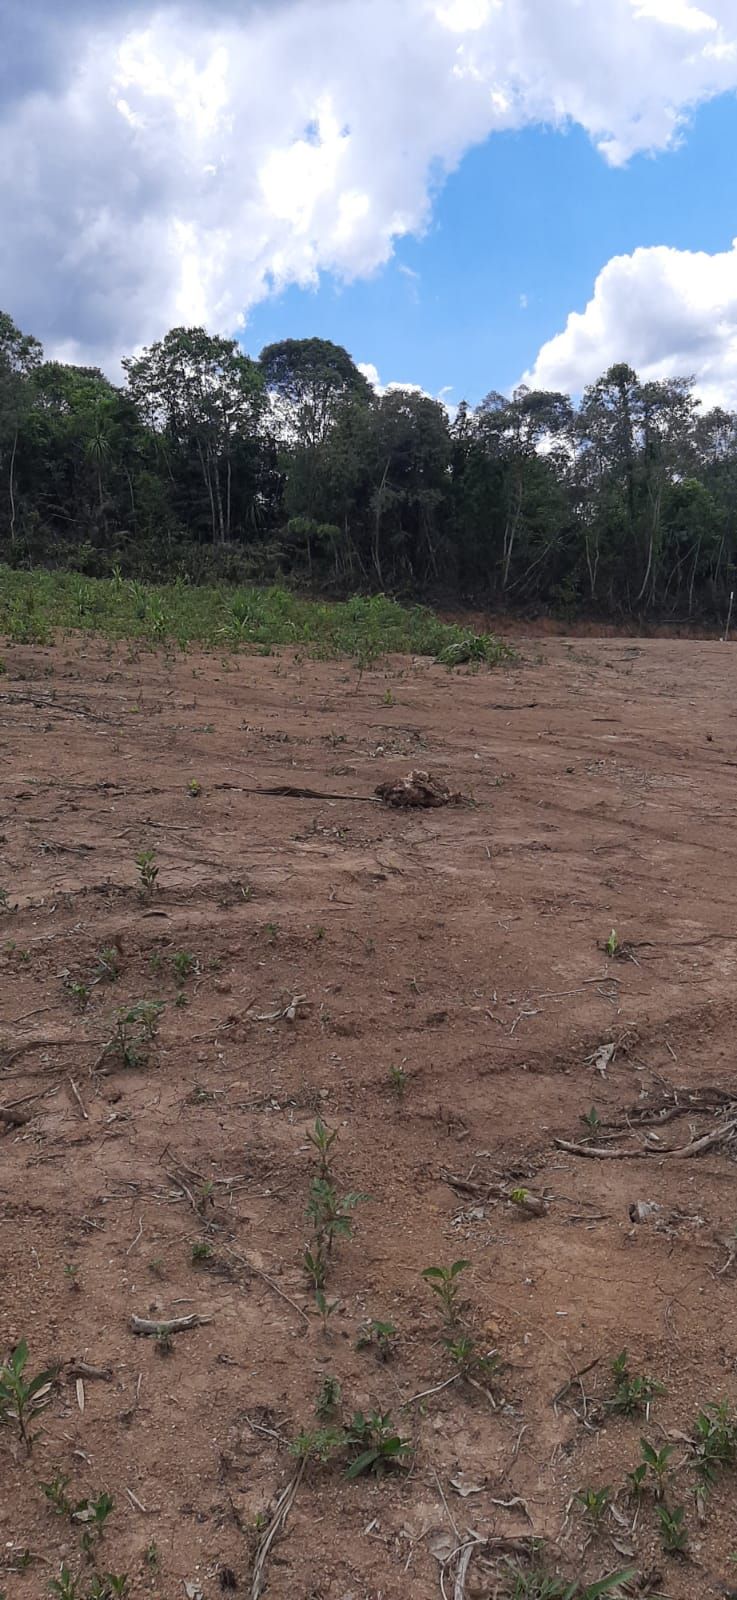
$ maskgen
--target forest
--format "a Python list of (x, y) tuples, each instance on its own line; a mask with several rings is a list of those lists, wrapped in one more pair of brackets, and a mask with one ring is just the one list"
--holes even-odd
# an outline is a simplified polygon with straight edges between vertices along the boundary
[(720, 617), (729, 603), (737, 554), (737, 415), (719, 408), (704, 411), (687, 376), (644, 382), (626, 363), (613, 366), (575, 402), (566, 394), (518, 387), (510, 396), (492, 390), (476, 408), (463, 403), (453, 413), (418, 389), (391, 387), (378, 395), (343, 348), (322, 339), (288, 339), (268, 346), (253, 360), (236, 341), (195, 328), (177, 328), (123, 364), (124, 382), (115, 385), (99, 369), (45, 360), (41, 343), (0, 312), (0, 561), (15, 568), (55, 567), (102, 575), (292, 583), (326, 593), (384, 593), (501, 609), (574, 615)]

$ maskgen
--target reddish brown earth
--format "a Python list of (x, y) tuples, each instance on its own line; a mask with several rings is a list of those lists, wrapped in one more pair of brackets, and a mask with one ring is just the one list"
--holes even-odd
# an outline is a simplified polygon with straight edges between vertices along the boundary
[[(347, 1481), (342, 1460), (309, 1465), (264, 1569), (270, 1600), (405, 1600), (440, 1595), (441, 1556), (467, 1535), (548, 1539), (561, 1572), (590, 1579), (631, 1564), (672, 1600), (724, 1593), (735, 1580), (735, 1480), (726, 1474), (697, 1520), (688, 1442), (699, 1405), (735, 1399), (735, 1272), (719, 1239), (737, 1225), (733, 1148), (721, 1141), (686, 1158), (664, 1154), (725, 1125), (725, 1113), (688, 1105), (707, 1090), (734, 1097), (737, 952), (734, 863), (737, 728), (732, 650), (716, 641), (521, 641), (519, 663), (476, 675), (401, 660), (373, 673), (282, 658), (161, 657), (87, 641), (43, 649), (7, 648), (0, 686), (0, 882), (9, 898), (0, 920), (0, 1105), (16, 1114), (0, 1137), (1, 1356), (26, 1337), (31, 1371), (60, 1363), (60, 1377), (29, 1458), (8, 1426), (0, 1430), (0, 1589), (21, 1600), (45, 1595), (63, 1557), (84, 1574), (78, 1527), (52, 1509), (39, 1486), (64, 1473), (75, 1501), (109, 1491), (114, 1501), (96, 1565), (128, 1576), (130, 1596), (250, 1594), (254, 1548), (296, 1466), (286, 1443), (308, 1427), (326, 1374), (339, 1378), (342, 1410), (387, 1410), (414, 1450), (405, 1470)], [(300, 1259), (310, 1233), (304, 1207), (318, 1161), (307, 1137), (319, 1112), (339, 1132), (334, 1159), (337, 1187), (369, 1194), (330, 1263), (326, 1299), (338, 1302), (324, 1333)], [(423, 1268), (466, 1256), (464, 1321), (504, 1362), (493, 1398), (459, 1379), (421, 1399), (454, 1374)], [(642, 1437), (676, 1443), (670, 1501), (684, 1505), (692, 1543), (688, 1562), (663, 1555), (651, 1499), (636, 1514), (624, 1483)], [(428, 768), (476, 805), (400, 813), (371, 800), (376, 783)], [(148, 1064), (127, 1069), (106, 1047), (120, 1007), (144, 999), (166, 1002)], [(647, 1418), (603, 1415), (612, 1359), (626, 1345), (632, 1368), (666, 1385)], [(174, 1338), (170, 1355), (131, 1331), (130, 1317), (195, 1314), (210, 1320)], [(593, 1104), (623, 1158), (582, 1158), (554, 1144), (589, 1138), (581, 1118)], [(466, 1596), (507, 1594), (488, 1544), (471, 1561)], [(574, 1493), (607, 1483), (618, 1497), (593, 1538)], [(392, 1360), (355, 1346), (360, 1325), (370, 1317), (397, 1325)], [(139, 896), (135, 854), (156, 850), (158, 891)], [(527, 1216), (507, 1196), (524, 1186), (551, 1199), (547, 1216)], [(253, 794), (278, 784), (346, 795), (342, 800)], [(99, 982), (98, 951), (118, 944), (119, 978)], [(69, 1364), (81, 1359), (112, 1374), (77, 1386)], [(170, 959), (183, 950), (197, 961), (179, 989)], [(633, 1225), (628, 1207), (640, 1200), (663, 1208)], [(606, 1043), (618, 1047), (603, 1076), (591, 1058)], [(602, 948), (613, 926), (625, 948), (613, 959)], [(662, 1130), (638, 1119), (677, 1108)], [(407, 1073), (403, 1097), (392, 1088), (391, 1067)], [(593, 1365), (556, 1406), (567, 1379)], [(90, 988), (84, 1011), (69, 984)]]

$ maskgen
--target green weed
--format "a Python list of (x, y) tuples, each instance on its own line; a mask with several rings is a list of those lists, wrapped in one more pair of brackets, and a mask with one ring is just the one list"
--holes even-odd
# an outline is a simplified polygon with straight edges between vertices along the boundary
[(654, 1398), (665, 1393), (664, 1386), (652, 1377), (644, 1375), (634, 1375), (629, 1371), (627, 1350), (622, 1350), (612, 1363), (611, 1370), (615, 1385), (614, 1395), (605, 1403), (611, 1413), (632, 1416), (646, 1411)]
[(158, 886), (157, 882), (159, 869), (156, 863), (156, 852), (152, 849), (147, 849), (139, 852), (135, 859), (139, 877), (139, 892), (143, 898), (150, 898)]
[(368, 1471), (379, 1475), (391, 1467), (400, 1465), (411, 1452), (411, 1442), (403, 1438), (397, 1433), (390, 1413), (372, 1412), (368, 1417), (359, 1411), (354, 1414), (345, 1435), (345, 1442), (349, 1449), (357, 1449), (359, 1453), (348, 1467), (346, 1477), (353, 1479)]
[(25, 1373), (29, 1354), (26, 1339), (21, 1339), (6, 1362), (0, 1366), (0, 1424), (15, 1426), (29, 1455), (35, 1435), (31, 1431), (33, 1422), (50, 1401), (53, 1383), (56, 1375), (52, 1368), (41, 1372), (26, 1380)]
[(440, 1302), (446, 1322), (452, 1326), (457, 1322), (459, 1314), (460, 1275), (471, 1263), (465, 1259), (458, 1259), (449, 1267), (429, 1266), (423, 1270), (422, 1276)]

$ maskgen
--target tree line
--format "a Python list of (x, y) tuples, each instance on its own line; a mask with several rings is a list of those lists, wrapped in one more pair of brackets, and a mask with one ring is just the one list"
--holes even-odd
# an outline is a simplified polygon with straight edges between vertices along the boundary
[(255, 361), (235, 342), (197, 328), (177, 328), (124, 364), (125, 382), (114, 385), (99, 369), (45, 360), (40, 343), (0, 312), (0, 560), (15, 566), (59, 565), (89, 573), (264, 580), (283, 578), (337, 591), (386, 591), (502, 607), (540, 607), (621, 615), (713, 615), (723, 610), (733, 586), (737, 551), (737, 415), (721, 408), (702, 410), (688, 377), (642, 382), (625, 363), (613, 366), (574, 403), (567, 394), (519, 387), (509, 396), (493, 391), (474, 409), (463, 402), (454, 415), (422, 392), (394, 387), (377, 396), (344, 348), (320, 339), (286, 340), (267, 346)]

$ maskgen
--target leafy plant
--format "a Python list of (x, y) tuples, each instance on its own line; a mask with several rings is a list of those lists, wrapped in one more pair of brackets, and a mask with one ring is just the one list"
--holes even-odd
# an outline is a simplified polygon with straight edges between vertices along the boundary
[(135, 861), (139, 876), (139, 891), (143, 897), (150, 898), (156, 889), (159, 869), (156, 863), (156, 852), (152, 849), (140, 851), (136, 856)]
[(737, 1421), (732, 1417), (728, 1401), (724, 1400), (718, 1403), (707, 1404), (697, 1415), (694, 1442), (696, 1470), (703, 1485), (710, 1487), (725, 1468), (734, 1466), (737, 1459)]
[(172, 958), (172, 965), (176, 979), (179, 983), (183, 983), (191, 974), (197, 970), (197, 960), (192, 954), (186, 951), (178, 951)]
[(378, 1475), (392, 1466), (400, 1465), (411, 1450), (411, 1442), (403, 1438), (397, 1433), (390, 1413), (372, 1412), (368, 1417), (358, 1410), (354, 1415), (345, 1435), (345, 1441), (348, 1448), (358, 1449), (359, 1453), (347, 1469), (346, 1477), (355, 1478), (368, 1471)]
[(66, 1565), (62, 1564), (59, 1579), (52, 1579), (49, 1585), (51, 1592), (57, 1596), (59, 1600), (81, 1600), (80, 1592), (76, 1582)]
[(62, 1474), (58, 1474), (47, 1483), (42, 1482), (41, 1487), (44, 1494), (59, 1515), (71, 1515), (74, 1508), (66, 1493), (69, 1480), (67, 1476)]
[(191, 1259), (194, 1265), (198, 1265), (213, 1258), (213, 1249), (211, 1244), (204, 1240), (197, 1240), (192, 1244), (191, 1253)]
[(369, 1347), (375, 1348), (380, 1360), (385, 1362), (389, 1360), (394, 1352), (397, 1330), (393, 1323), (371, 1319), (360, 1328), (356, 1342), (356, 1348), (360, 1350)]
[(612, 1499), (612, 1491), (610, 1486), (604, 1486), (598, 1490), (591, 1486), (587, 1486), (577, 1492), (576, 1496), (585, 1514), (594, 1527), (598, 1527)]
[(317, 1460), (324, 1464), (333, 1454), (344, 1446), (345, 1434), (342, 1429), (330, 1428), (324, 1428), (315, 1430), (302, 1430), (297, 1436), (290, 1446), (291, 1452), (300, 1459), (306, 1458)]
[(605, 943), (605, 951), (609, 957), (614, 957), (620, 947), (620, 941), (616, 929), (612, 928), (610, 934)]
[(134, 1068), (145, 1063), (148, 1053), (147, 1048), (155, 1039), (161, 1014), (164, 1008), (163, 1003), (158, 1001), (139, 1001), (119, 1011), (116, 1018), (115, 1031), (106, 1049), (106, 1053), (118, 1053), (125, 1067)]
[(317, 1308), (322, 1320), (323, 1328), (323, 1332), (327, 1335), (328, 1327), (328, 1321), (337, 1309), (338, 1301), (327, 1301), (323, 1288), (316, 1288), (315, 1297)]
[(187, 788), (189, 796), (193, 798), (198, 798), (202, 792), (202, 784), (196, 779), (193, 778), (189, 780)]
[(664, 1550), (669, 1554), (684, 1554), (688, 1547), (688, 1532), (685, 1522), (685, 1514), (683, 1506), (678, 1506), (671, 1508), (664, 1504), (660, 1504), (657, 1508), (660, 1525), (661, 1539)]
[(4, 1364), (0, 1365), (0, 1423), (15, 1425), (29, 1454), (31, 1450), (34, 1436), (31, 1431), (33, 1421), (49, 1403), (53, 1384), (56, 1375), (54, 1369), (48, 1369), (27, 1380), (25, 1374), (29, 1354), (26, 1340), (22, 1338)]
[(307, 1136), (310, 1142), (317, 1151), (320, 1164), (320, 1177), (327, 1181), (331, 1177), (330, 1153), (338, 1135), (338, 1129), (329, 1129), (322, 1119), (318, 1116), (312, 1129)]
[(331, 1415), (337, 1408), (340, 1402), (341, 1394), (341, 1388), (339, 1380), (333, 1374), (325, 1374), (315, 1405), (315, 1413), (318, 1418), (322, 1419)]
[(457, 1322), (459, 1313), (460, 1274), (471, 1264), (468, 1260), (460, 1258), (447, 1267), (431, 1266), (423, 1269), (422, 1276), (438, 1299), (441, 1305), (446, 1322), (452, 1326)]
[(86, 1498), (75, 1507), (72, 1516), (74, 1521), (83, 1524), (82, 1545), (84, 1552), (89, 1554), (93, 1548), (95, 1539), (101, 1538), (108, 1518), (113, 1509), (114, 1502), (108, 1492), (102, 1492), (94, 1499)]
[(316, 1291), (321, 1291), (324, 1287), (326, 1275), (326, 1264), (323, 1252), (318, 1242), (314, 1250), (306, 1248), (303, 1254), (303, 1263)]
[(590, 1135), (595, 1138), (599, 1136), (602, 1130), (602, 1123), (601, 1118), (595, 1105), (592, 1105), (589, 1111), (581, 1116), (581, 1120), (587, 1129)]
[(665, 1393), (664, 1386), (652, 1377), (645, 1375), (632, 1375), (628, 1365), (628, 1354), (626, 1350), (622, 1350), (612, 1363), (611, 1370), (615, 1385), (614, 1395), (606, 1402), (608, 1408), (612, 1413), (630, 1416), (645, 1412), (654, 1398)]
[[(643, 1475), (650, 1472), (655, 1480), (655, 1492), (658, 1499), (662, 1498), (668, 1471), (668, 1464), (674, 1451), (674, 1446), (666, 1444), (658, 1451), (646, 1438), (640, 1440)], [(638, 1486), (642, 1487), (642, 1480), (638, 1480)], [(636, 1468), (634, 1473), (639, 1472), (640, 1468)], [(634, 1480), (635, 1474), (630, 1477)]]
[(402, 1065), (396, 1065), (392, 1064), (389, 1068), (389, 1085), (399, 1102), (403, 1100), (408, 1081), (409, 1076)]
[(120, 974), (120, 956), (116, 946), (105, 946), (99, 950), (97, 958), (97, 980), (111, 982), (116, 981)]
[(331, 1182), (323, 1177), (313, 1179), (307, 1208), (307, 1212), (313, 1222), (319, 1250), (322, 1246), (330, 1257), (335, 1238), (350, 1238), (352, 1233), (352, 1213), (358, 1205), (364, 1202), (369, 1196), (353, 1191), (340, 1197)]

